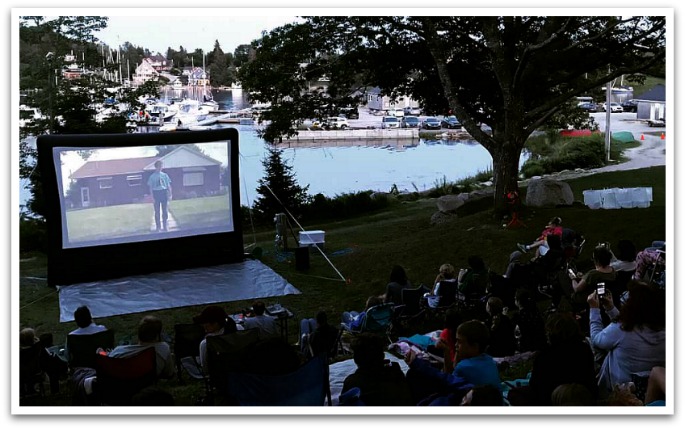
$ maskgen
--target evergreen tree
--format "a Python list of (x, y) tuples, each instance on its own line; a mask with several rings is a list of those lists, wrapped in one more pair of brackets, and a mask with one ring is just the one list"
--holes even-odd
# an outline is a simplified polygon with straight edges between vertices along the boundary
[(302, 187), (298, 185), (291, 166), (286, 164), (282, 158), (282, 150), (269, 146), (267, 155), (262, 161), (265, 171), (265, 177), (258, 181), (259, 185), (257, 191), (259, 195), (254, 204), (254, 208), (259, 217), (268, 222), (273, 218), (275, 214), (287, 210), (294, 216), (299, 216), (304, 205), (308, 203), (310, 198), (307, 193), (309, 185)]

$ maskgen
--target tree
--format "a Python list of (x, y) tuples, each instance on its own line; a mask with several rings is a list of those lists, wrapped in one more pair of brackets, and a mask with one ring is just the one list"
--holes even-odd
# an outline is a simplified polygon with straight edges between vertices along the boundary
[(310, 185), (302, 187), (297, 184), (295, 175), (292, 171), (292, 166), (287, 165), (282, 159), (282, 153), (280, 150), (270, 146), (266, 157), (261, 161), (265, 169), (265, 177), (258, 181), (259, 185), (257, 191), (259, 195), (254, 203), (254, 208), (263, 220), (267, 221), (273, 218), (275, 214), (286, 210), (295, 216), (299, 215), (303, 206), (308, 202), (309, 198), (307, 194)]
[[(494, 17), (441, 16), (419, 17), (324, 17), (308, 17), (304, 23), (288, 25), (275, 29), (254, 43), (255, 57), (241, 68), (239, 78), (254, 100), (271, 103), (271, 110), (262, 116), (270, 122), (262, 136), (272, 142), (280, 136), (297, 134), (298, 120), (319, 116), (334, 104), (341, 105), (367, 87), (380, 87), (384, 95), (395, 97), (408, 95), (420, 102), (426, 111), (445, 112), (452, 110), (467, 131), (492, 155), (494, 180), (494, 206), (499, 213), (506, 210), (505, 193), (517, 189), (520, 154), (529, 135), (543, 126), (563, 109), (566, 101), (602, 85), (623, 74), (646, 73), (662, 70), (665, 54), (665, 17), (560, 16)], [(330, 79), (327, 91), (309, 91), (309, 82), (324, 75)], [(480, 124), (488, 125), (493, 132), (485, 133)]]
[[(91, 73), (92, 69), (89, 65), (102, 63), (92, 32), (105, 27), (107, 19), (103, 17), (62, 17), (46, 22), (35, 17), (24, 17), (20, 25), (20, 67), (21, 73), (20, 90), (27, 92), (27, 105), (39, 108), (46, 118), (34, 121), (20, 130), (20, 177), (31, 180), (31, 197), (27, 204), (30, 211), (39, 216), (43, 216), (45, 212), (43, 193), (40, 177), (40, 169), (36, 168), (36, 152), (26, 139), (30, 136), (52, 133), (70, 134), (77, 133), (121, 133), (127, 131), (125, 116), (121, 115), (99, 120), (95, 106), (103, 102), (109, 94), (104, 89), (114, 85), (97, 73)], [(60, 71), (63, 65), (63, 58), (66, 53), (79, 50), (83, 54), (80, 62), (87, 70), (80, 79), (67, 80), (62, 78)], [(82, 155), (89, 156), (85, 150)]]

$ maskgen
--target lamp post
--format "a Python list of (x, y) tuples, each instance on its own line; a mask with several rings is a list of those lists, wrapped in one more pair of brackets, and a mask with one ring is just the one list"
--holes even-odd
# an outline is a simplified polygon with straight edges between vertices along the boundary
[(53, 87), (53, 66), (54, 52), (48, 52), (45, 57), (48, 63), (49, 67), (48, 75), (49, 107), (48, 116), (49, 114), (49, 134), (53, 134)]

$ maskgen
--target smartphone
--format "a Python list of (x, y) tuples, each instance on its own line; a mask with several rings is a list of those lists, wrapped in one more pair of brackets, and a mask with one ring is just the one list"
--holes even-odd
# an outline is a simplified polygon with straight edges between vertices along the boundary
[(597, 286), (597, 294), (599, 298), (600, 298), (604, 297), (605, 293), (605, 283), (598, 283)]
[(573, 279), (577, 277), (577, 274), (572, 270), (574, 269), (569, 268), (568, 271), (569, 276)]

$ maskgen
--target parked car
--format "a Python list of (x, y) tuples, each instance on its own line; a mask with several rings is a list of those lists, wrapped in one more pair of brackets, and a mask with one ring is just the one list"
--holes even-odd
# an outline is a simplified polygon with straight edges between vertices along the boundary
[[(619, 103), (615, 102), (611, 102), (610, 105), (610, 109), (611, 113), (620, 113), (624, 112), (622, 107)], [(602, 104), (602, 111), (607, 111), (607, 110), (606, 102)]]
[(404, 113), (405, 115), (418, 116), (421, 114), (421, 109), (417, 107), (405, 107), (404, 109)]
[(597, 104), (590, 102), (586, 102), (578, 105), (579, 108), (586, 111), (590, 113), (594, 113), (598, 111), (598, 107)]
[(443, 118), (441, 122), (441, 126), (446, 128), (451, 129), (461, 128), (462, 125), (456, 117), (457, 116), (451, 115), (453, 116), (448, 116)]
[(420, 121), (418, 117), (414, 116), (406, 116), (402, 118), (401, 126), (404, 128), (418, 128), (420, 125)]
[(389, 109), (387, 112), (388, 117), (389, 116), (398, 117), (403, 117), (405, 114), (403, 109)]
[(662, 118), (657, 120), (653, 119), (648, 120), (648, 123), (649, 127), (664, 127), (666, 126), (665, 122), (665, 118)]
[(631, 100), (627, 100), (622, 103), (621, 104), (622, 107), (624, 112), (637, 112), (637, 101), (633, 99), (629, 99)]
[(429, 117), (423, 120), (423, 128), (426, 129), (441, 129), (441, 121), (434, 117)]
[(397, 117), (393, 116), (386, 116), (382, 118), (381, 128), (384, 129), (399, 128), (400, 126), (400, 121)]
[(344, 130), (349, 128), (349, 124), (346, 118), (342, 117), (329, 117), (324, 121), (323, 126), (324, 129), (337, 129)]
[(357, 107), (344, 107), (339, 109), (339, 115), (342, 116), (346, 117), (348, 119), (359, 119), (359, 112)]

